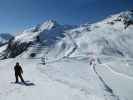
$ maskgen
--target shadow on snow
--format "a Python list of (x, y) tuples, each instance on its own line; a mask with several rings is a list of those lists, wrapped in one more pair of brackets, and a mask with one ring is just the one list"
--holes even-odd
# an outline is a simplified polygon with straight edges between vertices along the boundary
[(35, 84), (29, 81), (25, 81), (25, 83), (21, 82), (15, 83), (16, 82), (11, 82), (11, 84), (16, 84), (28, 86), (35, 86)]

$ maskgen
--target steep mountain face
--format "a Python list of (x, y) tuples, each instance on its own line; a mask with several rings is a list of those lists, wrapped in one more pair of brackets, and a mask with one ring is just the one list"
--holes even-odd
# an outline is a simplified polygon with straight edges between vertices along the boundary
[(10, 34), (8, 33), (0, 33), (0, 46), (4, 45), (5, 44), (11, 39), (14, 37)]
[(57, 21), (50, 20), (24, 31), (19, 35), (15, 37), (15, 39), (10, 42), (7, 47), (4, 51), (6, 55), (3, 56), (10, 57), (15, 57), (19, 55), (22, 57), (35, 57), (42, 58), (46, 56), (50, 58), (57, 58), (68, 57), (79, 56), (100, 55), (126, 57), (133, 57), (133, 28), (133, 11), (128, 11), (118, 14), (114, 15), (100, 22), (92, 24), (93, 25), (85, 24), (78, 27), (66, 25), (61, 25), (56, 22)]
[(50, 20), (47, 21), (41, 24), (31, 28), (23, 31), (22, 33), (18, 35), (12, 40), (11, 40), (7, 46), (6, 51), (5, 49), (3, 54), (2, 52), (2, 56), (4, 56), (4, 58), (13, 57), (15, 57), (27, 50), (29, 47), (30, 46), (35, 46), (39, 44), (41, 45), (39, 46), (42, 46), (51, 47), (55, 45), (55, 43), (65, 37), (64, 32), (67, 30), (75, 28), (75, 26), (65, 25), (59, 25), (56, 21)]

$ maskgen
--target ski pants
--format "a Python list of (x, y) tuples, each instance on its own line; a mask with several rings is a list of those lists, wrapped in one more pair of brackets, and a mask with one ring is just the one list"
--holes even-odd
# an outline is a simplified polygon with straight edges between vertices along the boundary
[(22, 81), (24, 84), (24, 80), (21, 74), (15, 73), (16, 82), (20, 81), (18, 79), (19, 78), (21, 79), (21, 83)]

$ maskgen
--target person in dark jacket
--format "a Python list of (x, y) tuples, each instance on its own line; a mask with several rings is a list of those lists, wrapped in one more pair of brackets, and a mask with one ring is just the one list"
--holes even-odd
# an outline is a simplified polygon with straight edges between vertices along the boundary
[(14, 67), (15, 74), (16, 82), (17, 84), (19, 82), (18, 78), (20, 78), (23, 83), (25, 83), (23, 77), (22, 76), (23, 72), (22, 68), (18, 62), (17, 62), (15, 66)]

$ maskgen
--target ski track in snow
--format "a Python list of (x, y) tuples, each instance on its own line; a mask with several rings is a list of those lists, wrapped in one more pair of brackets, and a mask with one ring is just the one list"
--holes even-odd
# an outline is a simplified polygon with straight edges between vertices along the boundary
[[(84, 94), (88, 95), (91, 93), (85, 88), (81, 88), (75, 85), (70, 83), (70, 82), (63, 80), (59, 79), (55, 79), (51, 77), (48, 75), (47, 76), (53, 81), (55, 81), (65, 85), (69, 87), (80, 91), (86, 93)], [(46, 75), (44, 71), (42, 71), (44, 69), (37, 68), (41, 71), (40, 72), (43, 72), (41, 73)]]
[(113, 95), (114, 99), (115, 100), (119, 100), (119, 97), (114, 94), (113, 91), (106, 83), (103, 79), (97, 72), (95, 68), (95, 66), (93, 66), (93, 69), (96, 74), (101, 82), (106, 91), (110, 93), (112, 97)]
[[(50, 75), (47, 74), (48, 77), (54, 81), (57, 81), (57, 82), (64, 84), (72, 88), (74, 88), (74, 89), (78, 89), (86, 94), (88, 94), (88, 95), (91, 94), (90, 91), (88, 89), (81, 87), (75, 85), (75, 84), (72, 84), (68, 81), (66, 80), (59, 79), (57, 78), (57, 79), (50, 76)], [(93, 67), (93, 70), (96, 75), (99, 79), (100, 80), (104, 88), (106, 89), (103, 89), (103, 92), (105, 90), (107, 92), (108, 92), (107, 94), (105, 94), (105, 98), (106, 98), (106, 96), (111, 96), (111, 98), (113, 98), (113, 100), (119, 100), (119, 97), (114, 94), (112, 89), (105, 83), (104, 80), (100, 77), (100, 75), (96, 72), (95, 67)], [(42, 69), (40, 69), (42, 71), (43, 75), (46, 72), (42, 71)], [(48, 67), (50, 67), (49, 65)], [(91, 70), (89, 69), (89, 70)], [(75, 59), (76, 60), (76, 59)], [(80, 61), (80, 60), (79, 61)], [(70, 63), (70, 62), (69, 62)], [(89, 76), (88, 76), (89, 77)], [(109, 93), (109, 94), (108, 93)], [(107, 97), (108, 98), (108, 97)]]
[[(15, 59), (0, 60), (0, 74), (1, 78), (0, 85), (0, 100), (63, 100), (133, 100), (133, 97), (131, 93), (133, 93), (133, 89), (131, 85), (133, 84), (133, 77), (132, 59), (125, 59), (128, 58), (133, 58), (133, 47), (132, 49), (133, 41), (133, 37), (132, 33), (133, 25), (133, 11), (127, 11), (119, 14), (114, 15), (100, 22), (89, 25), (89, 24), (78, 26), (61, 25), (54, 21), (50, 20), (29, 29), (25, 30), (15, 37), (13, 41), (7, 49), (7, 45), (0, 48), (0, 59), (7, 58), (13, 53), (14, 54), (21, 51), (23, 47), (22, 44), (29, 43), (33, 44), (29, 46), (25, 52), (25, 49), (21, 55), (17, 54)], [(29, 80), (35, 84), (34, 86), (27, 86), (20, 84), (11, 84), (12, 81), (14, 81), (14, 74), (12, 68), (17, 61), (21, 63), (24, 69), (24, 79)], [(96, 64), (96, 66), (89, 66), (89, 62), (90, 58), (95, 55), (101, 56), (101, 59), (97, 59), (99, 64)], [(128, 63), (126, 62), (130, 63), (129, 66), (124, 66)], [(43, 65), (46, 59), (47, 64)], [(32, 58), (30, 59), (23, 59), (25, 58)], [(101, 63), (102, 60), (105, 63)]]
[(101, 64), (103, 65), (107, 68), (112, 72), (116, 74), (117, 75), (127, 78), (133, 80), (133, 77), (130, 76), (123, 73), (118, 72), (114, 70), (109, 66), (111, 65), (105, 64)]
[[(57, 92), (56, 97), (55, 99), (62, 100), (113, 100), (121, 100), (118, 95), (116, 95), (106, 82), (100, 75), (95, 67), (96, 66), (89, 66), (88, 58), (84, 58), (80, 57), (82, 58), (68, 58), (60, 59), (53, 61), (49, 61), (46, 65), (42, 65), (39, 60), (40, 59), (16, 59), (8, 61), (1, 61), (0, 64), (0, 73), (2, 70), (1, 77), (2, 75), (3, 74), (8, 76), (4, 77), (9, 79), (7, 80), (1, 80), (0, 84), (0, 88), (2, 89), (0, 92), (0, 100), (9, 100), (9, 98), (13, 98), (13, 100), (21, 100), (28, 98), (32, 98), (33, 95), (33, 100), (44, 100), (44, 98), (48, 100), (52, 100), (54, 98), (50, 97), (47, 98), (50, 92), (52, 97), (53, 93)], [(13, 66), (17, 60), (21, 62), (24, 67), (24, 78), (25, 78), (34, 83), (35, 83), (35, 86), (26, 86), (18, 84), (10, 84), (12, 83), (6, 81), (10, 80), (13, 80), (14, 74), (10, 74), (7, 72), (11, 71), (10, 67), (4, 67), (8, 65)], [(116, 74), (123, 76), (121, 77), (132, 78), (127, 76), (122, 73), (118, 73), (113, 70), (106, 64), (101, 64), (99, 65), (103, 65), (106, 67), (111, 71)], [(61, 95), (59, 96), (60, 93), (65, 96), (69, 98), (70, 99), (64, 99)], [(64, 91), (67, 91), (66, 94), (63, 94)], [(16, 99), (15, 99), (15, 95), (17, 95)], [(35, 96), (40, 96), (40, 98)], [(9, 76), (9, 75), (13, 75), (13, 76)], [(73, 95), (77, 95), (76, 97)], [(51, 89), (52, 86), (52, 91)], [(124, 100), (126, 99), (121, 99)], [(77, 98), (78, 95), (78, 99)]]
[[(40, 79), (36, 79), (39, 81), (34, 80), (35, 84), (35, 86), (33, 86), (33, 88), (17, 84), (12, 84), (9, 82), (8, 82), (4, 85), (7, 87), (3, 87), (7, 89), (5, 90), (4, 88), (3, 90), (1, 94), (0, 95), (1, 99), (0, 97), (0, 100), (7, 100), (11, 97), (15, 98), (14, 96), (15, 94), (18, 95), (15, 100), (17, 99), (18, 100), (23, 100), (21, 99), (26, 98), (27, 95), (31, 93), (26, 94), (28, 93), (25, 91), (31, 92), (31, 90), (37, 89), (38, 92), (38, 88), (40, 89), (41, 87), (45, 87), (45, 85), (44, 86), (42, 85), (41, 84), (47, 84), (48, 83), (47, 80), (49, 80), (51, 84), (52, 82), (53, 86), (55, 83), (60, 85), (61, 84), (62, 84), (61, 87), (64, 83), (65, 87), (68, 87), (72, 93), (72, 91), (77, 91), (78, 94), (75, 95), (77, 95), (81, 94), (85, 96), (84, 97), (87, 99), (79, 99), (80, 100), (87, 100), (89, 99), (86, 98), (92, 98), (90, 99), (88, 100), (92, 100), (99, 100), (95, 98), (98, 98), (98, 97), (94, 97), (97, 95), (93, 94), (90, 94), (89, 90), (88, 92), (86, 88), (81, 88), (81, 89), (75, 86), (73, 85), (75, 84), (69, 84), (71, 83), (61, 80), (54, 80), (50, 77), (47, 77), (44, 73), (43, 75), (39, 73), (41, 72), (36, 70), (38, 69), (35, 69), (41, 64), (35, 64), (37, 65), (33, 65), (32, 68), (32, 70), (27, 69), (29, 68), (24, 67), (26, 73), (26, 71), (29, 71), (29, 73), (33, 73), (33, 76), (30, 76), (32, 75), (25, 73), (28, 74), (23, 76), (31, 75), (29, 76), (28, 77), (32, 79), (33, 77), (38, 78)], [(22, 65), (26, 66), (30, 65), (29, 62), (28, 63), (26, 62)], [(72, 96), (70, 100), (78, 100), (73, 98), (77, 98), (75, 97), (74, 97)], [(6, 73), (7, 73), (10, 71), (8, 70)], [(99, 98), (100, 100), (104, 100), (102, 99), (101, 99)], [(38, 100), (42, 100), (44, 99), (40, 99)], [(12, 62), (13, 64), (15, 61)], [(8, 63), (12, 63), (10, 62), (8, 62)], [(43, 78), (44, 80), (44, 81), (42, 80)], [(40, 81), (42, 83), (40, 84)], [(70, 99), (65, 99), (68, 100)], [(54, 63), (56, 63), (55, 61)], [(28, 66), (30, 67), (32, 66), (30, 66)], [(38, 95), (40, 95), (39, 93)], [(21, 97), (23, 98), (20, 98)]]
[(73, 40), (72, 36), (68, 33), (66, 33), (69, 38), (72, 42), (74, 47), (73, 48), (66, 56), (67, 57), (68, 57), (73, 53), (75, 52), (78, 47), (78, 46), (74, 40)]

